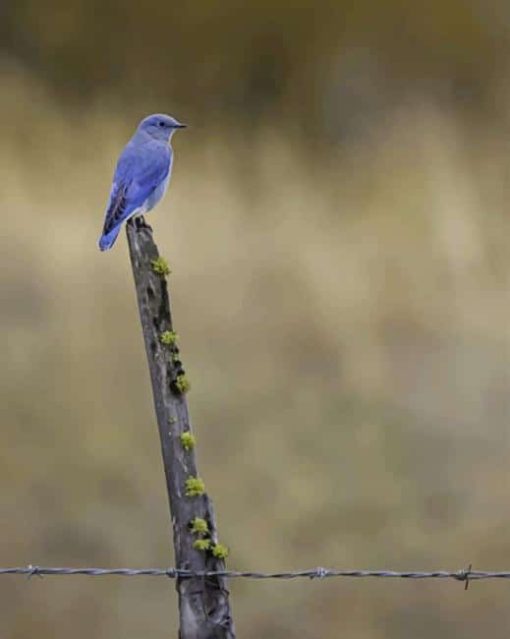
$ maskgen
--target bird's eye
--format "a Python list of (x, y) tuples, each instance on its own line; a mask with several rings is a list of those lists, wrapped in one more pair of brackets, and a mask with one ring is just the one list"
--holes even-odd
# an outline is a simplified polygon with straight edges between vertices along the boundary
[(160, 127), (164, 127), (165, 126), (165, 122), (163, 121), (159, 121), (158, 124)]

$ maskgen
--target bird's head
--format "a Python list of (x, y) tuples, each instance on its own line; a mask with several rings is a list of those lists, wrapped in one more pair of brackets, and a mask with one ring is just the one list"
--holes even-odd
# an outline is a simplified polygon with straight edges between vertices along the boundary
[(186, 128), (186, 125), (181, 123), (171, 116), (164, 114), (154, 114), (143, 119), (138, 128), (138, 131), (145, 133), (155, 139), (167, 142), (169, 141), (176, 130)]

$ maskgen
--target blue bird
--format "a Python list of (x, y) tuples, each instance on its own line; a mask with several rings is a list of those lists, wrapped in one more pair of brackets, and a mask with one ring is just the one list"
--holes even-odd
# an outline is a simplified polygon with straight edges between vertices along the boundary
[(123, 223), (131, 217), (144, 214), (154, 208), (165, 194), (171, 176), (173, 157), (173, 151), (170, 144), (174, 132), (186, 126), (169, 115), (161, 114), (153, 114), (142, 120), (133, 136), (124, 149), (118, 161), (114, 176), (102, 234), (98, 243), (101, 252), (110, 249), (115, 242)]

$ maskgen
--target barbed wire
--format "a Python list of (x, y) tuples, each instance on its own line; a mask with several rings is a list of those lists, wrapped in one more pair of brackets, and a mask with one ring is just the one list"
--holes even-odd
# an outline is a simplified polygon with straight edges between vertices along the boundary
[(112, 576), (133, 577), (142, 576), (165, 577), (173, 579), (182, 578), (210, 578), (219, 577), (231, 579), (235, 578), (258, 579), (294, 579), (298, 578), (321, 579), (337, 577), (352, 578), (384, 578), (407, 579), (451, 579), (464, 582), (466, 590), (471, 580), (510, 579), (510, 571), (482, 571), (472, 570), (472, 566), (456, 571), (406, 571), (384, 570), (342, 570), (318, 567), (311, 569), (283, 572), (237, 571), (232, 570), (216, 571), (193, 571), (184, 569), (168, 568), (102, 568), (86, 567), (82, 568), (68, 567), (47, 567), (32, 565), (22, 567), (10, 567), (0, 568), (0, 575), (25, 575), (29, 577), (50, 575), (51, 576)]

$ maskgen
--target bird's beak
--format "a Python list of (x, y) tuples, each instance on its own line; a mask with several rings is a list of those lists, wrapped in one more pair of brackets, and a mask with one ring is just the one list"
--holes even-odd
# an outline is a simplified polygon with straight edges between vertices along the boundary
[(177, 123), (175, 126), (175, 128), (182, 129), (187, 128), (187, 125), (182, 123)]

